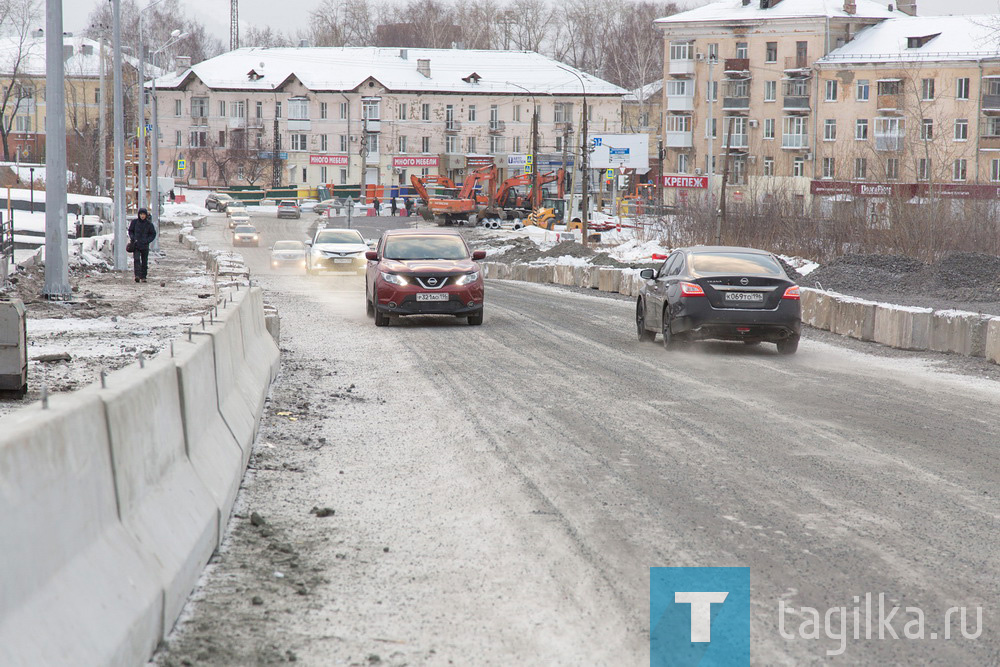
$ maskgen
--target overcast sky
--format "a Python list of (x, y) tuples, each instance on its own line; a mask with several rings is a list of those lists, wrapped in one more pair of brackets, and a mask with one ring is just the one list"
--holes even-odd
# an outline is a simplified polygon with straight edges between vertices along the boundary
[[(286, 33), (307, 26), (309, 12), (319, 5), (322, 0), (286, 0), (282, 3), (271, 0), (240, 0), (240, 15), (241, 25), (269, 25)], [(227, 42), (230, 0), (181, 0), (190, 14), (199, 18), (209, 30)], [(920, 15), (999, 13), (1000, 9), (1000, 0), (917, 0)], [(65, 30), (79, 32), (86, 28), (88, 15), (96, 3), (86, 0), (63, 0)], [(680, 4), (685, 7), (692, 7), (707, 3), (699, 0), (681, 0)], [(141, 5), (147, 4), (148, 0), (140, 0)]]

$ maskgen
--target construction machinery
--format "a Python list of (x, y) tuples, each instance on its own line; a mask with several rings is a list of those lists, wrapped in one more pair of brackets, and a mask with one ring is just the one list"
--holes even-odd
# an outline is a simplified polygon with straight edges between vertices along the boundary
[[(497, 171), (495, 166), (488, 165), (473, 171), (465, 180), (460, 190), (449, 178), (439, 176), (411, 177), (411, 182), (418, 195), (425, 201), (427, 205), (418, 209), (425, 220), (434, 221), (441, 225), (463, 224), (467, 222), (474, 224), (478, 223), (480, 213), (492, 205), (495, 198), (495, 191)], [(433, 183), (435, 192), (431, 194), (426, 187)], [(481, 192), (475, 191), (478, 186)]]
[[(513, 221), (513, 229), (519, 229), (527, 224), (538, 224), (529, 220), (533, 212), (532, 204), (534, 197), (533, 191), (535, 178), (533, 174), (529, 173), (509, 178), (502, 182), (497, 190), (494, 205), (484, 210), (480, 216), (485, 227), (500, 228), (502, 221)], [(563, 168), (556, 171), (538, 175), (538, 185), (539, 189), (553, 182), (557, 183), (557, 195), (556, 199), (544, 198), (542, 208), (552, 209), (545, 219), (552, 217), (556, 218), (551, 224), (559, 224), (564, 220), (565, 204), (564, 198), (565, 174)], [(523, 196), (516, 189), (521, 186), (529, 186), (527, 191)]]

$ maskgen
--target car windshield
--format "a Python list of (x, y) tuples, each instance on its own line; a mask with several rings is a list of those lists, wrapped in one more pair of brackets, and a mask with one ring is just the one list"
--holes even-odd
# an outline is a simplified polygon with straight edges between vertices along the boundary
[(239, 234), (240, 233), (256, 233), (255, 227), (250, 226), (237, 226), (234, 231)]
[(302, 250), (304, 247), (302, 243), (298, 241), (279, 241), (274, 243), (273, 249), (277, 251), (296, 250)]
[(691, 266), (694, 273), (699, 274), (728, 274), (754, 276), (784, 277), (783, 269), (771, 256), (763, 254), (738, 252), (712, 252), (710, 253), (695, 253), (691, 255)]
[(327, 230), (319, 233), (315, 239), (315, 243), (322, 244), (363, 244), (364, 242), (359, 232), (352, 230)]
[(424, 235), (420, 236), (390, 236), (385, 243), (384, 257), (388, 259), (401, 260), (432, 260), (436, 259), (449, 260), (467, 259), (469, 255), (467, 248), (461, 237), (449, 235)]
[(237, 202), (233, 202), (228, 205), (229, 210), (239, 210), (244, 209), (247, 207), (242, 202), (238, 203)]

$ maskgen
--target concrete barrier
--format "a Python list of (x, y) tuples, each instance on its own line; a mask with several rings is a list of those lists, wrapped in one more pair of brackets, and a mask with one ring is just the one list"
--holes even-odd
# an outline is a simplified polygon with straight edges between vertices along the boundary
[(919, 308), (882, 304), (877, 304), (875, 315), (874, 340), (882, 344), (901, 349), (914, 350), (924, 350), (929, 349), (930, 337), (930, 324), (933, 311), (928, 308)]
[(984, 357), (986, 352), (987, 327), (991, 319), (990, 316), (964, 311), (945, 310), (933, 312), (930, 325), (930, 350), (953, 353), (969, 356)]
[(219, 308), (216, 322), (220, 324), (207, 330), (213, 341), (219, 408), (224, 420), (243, 451), (243, 466), (248, 462), (257, 425), (256, 408), (259, 393), (249, 384), (254, 380), (247, 370), (240, 316), (239, 301), (229, 302), (228, 298), (233, 292), (224, 294), (224, 305)]
[[(267, 393), (268, 386), (278, 374), (280, 363), (280, 352), (275, 342), (266, 331), (263, 298), (263, 291), (258, 286), (249, 290), (241, 305), (241, 323), (243, 328), (244, 342), (244, 347), (248, 362), (254, 362), (265, 361), (268, 373), (263, 384), (261, 408)], [(261, 367), (259, 363), (250, 363), (251, 370)]]
[(155, 575), (164, 588), (163, 608), (164, 636), (173, 624), (219, 540), (218, 508), (187, 457), (176, 366), (168, 359), (158, 358), (146, 362), (144, 369), (129, 367), (108, 375), (107, 388), (98, 392), (105, 406), (120, 518), (125, 528), (155, 558)]
[(987, 331), (985, 345), (985, 357), (995, 363), (1000, 363), (1000, 318), (993, 317), (989, 320), (987, 326)]
[(827, 323), (831, 332), (865, 341), (874, 341), (876, 303), (842, 295), (832, 294), (827, 294), (825, 298), (829, 310)]
[(198, 476), (211, 495), (217, 510), (216, 516), (217, 532), (220, 542), (239, 489), (243, 466), (243, 451), (223, 419), (219, 408), (213, 344), (210, 336), (199, 336), (191, 342), (181, 341), (175, 343), (173, 360), (176, 365), (187, 455)]
[(158, 580), (150, 575), (153, 565), (143, 549), (119, 521), (106, 418), (101, 400), (93, 390), (86, 389), (73, 394), (52, 396), (47, 411), (35, 403), (3, 418), (0, 439), (0, 529), (3, 543), (0, 560), (0, 665), (136, 665), (145, 663), (161, 637), (163, 592)]

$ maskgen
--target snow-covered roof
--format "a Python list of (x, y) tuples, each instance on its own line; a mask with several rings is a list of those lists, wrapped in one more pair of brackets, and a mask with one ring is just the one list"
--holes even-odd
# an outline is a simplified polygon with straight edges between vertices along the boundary
[(628, 92), (624, 97), (624, 102), (639, 103), (644, 102), (648, 100), (652, 97), (660, 95), (663, 88), (663, 78), (655, 81)]
[[(898, 17), (865, 28), (857, 33), (854, 39), (816, 62), (826, 64), (866, 62), (901, 62), (951, 60), (980, 60), (986, 58), (1000, 58), (1000, 15), (965, 15), (957, 16)], [(908, 47), (910, 38), (920, 38), (921, 46)]]
[(870, 0), (856, 0), (856, 10), (854, 14), (844, 12), (844, 0), (781, 0), (772, 6), (765, 9), (760, 8), (760, 0), (753, 0), (745, 6), (741, 0), (722, 0), (716, 2), (658, 19), (654, 23), (660, 25), (693, 22), (700, 22), (752, 20), (817, 17), (891, 18), (899, 15), (898, 12), (891, 12), (886, 4)]
[[(100, 45), (98, 41), (80, 36), (66, 35), (64, 39), (64, 52), (73, 54), (64, 59), (65, 75), (69, 77), (100, 77)], [(22, 53), (22, 60), (19, 70), (23, 76), (34, 77), (46, 77), (46, 48), (45, 37), (39, 32), (31, 35), (26, 39)], [(0, 37), (0, 76), (9, 76), (17, 58), (19, 47), (18, 41), (11, 34)], [(138, 69), (138, 60), (129, 56), (123, 56), (123, 61)], [(147, 73), (158, 72), (147, 63)], [(110, 47), (106, 47), (109, 56), (111, 52)]]
[[(618, 86), (534, 52), (521, 51), (355, 47), (254, 48), (235, 50), (197, 64), (182, 73), (159, 77), (156, 86), (161, 89), (179, 88), (192, 74), (213, 90), (253, 90), (270, 91), (294, 76), (310, 91), (352, 91), (371, 76), (391, 91), (524, 94), (526, 88), (530, 93), (580, 95), (582, 78), (587, 95), (622, 95), (627, 92)], [(418, 60), (429, 60), (430, 78), (418, 71)], [(257, 76), (247, 76), (252, 70)]]

